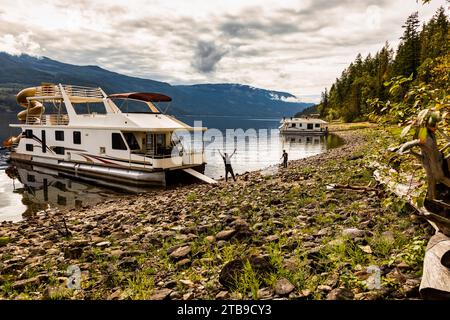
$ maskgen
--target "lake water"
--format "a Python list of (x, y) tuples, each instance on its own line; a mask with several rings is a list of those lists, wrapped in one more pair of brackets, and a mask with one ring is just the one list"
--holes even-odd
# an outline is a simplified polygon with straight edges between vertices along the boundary
[[(318, 154), (342, 144), (342, 140), (332, 134), (326, 137), (310, 136), (282, 136), (278, 134), (279, 119), (245, 119), (233, 117), (211, 117), (202, 117), (202, 126), (214, 129), (208, 131), (203, 139), (207, 164), (205, 174), (214, 178), (221, 178), (224, 174), (224, 166), (223, 161), (218, 151), (231, 153), (236, 149), (232, 162), (234, 173), (239, 174), (256, 170), (264, 169), (269, 173), (277, 169), (281, 161), (282, 150), (286, 150), (289, 155), (289, 160), (299, 159)], [(98, 180), (94, 181), (79, 180), (51, 169), (36, 166), (22, 165), (14, 167), (9, 166), (7, 152), (3, 149), (0, 153), (0, 221), (18, 221), (31, 215), (40, 210), (50, 207), (57, 207), (76, 208), (97, 203), (118, 194), (140, 192), (151, 192), (151, 189), (143, 189), (119, 186)], [(0, 119), (0, 141), (17, 132), (8, 128), (8, 124), (16, 121), (15, 115), (3, 115)], [(195, 118), (181, 115), (179, 119), (193, 126)], [(194, 138), (192, 146), (196, 148), (202, 145), (202, 141)]]

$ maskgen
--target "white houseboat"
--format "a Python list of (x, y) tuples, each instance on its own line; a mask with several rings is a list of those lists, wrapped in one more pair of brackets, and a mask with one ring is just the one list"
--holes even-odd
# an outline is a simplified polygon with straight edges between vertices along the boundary
[(323, 120), (315, 118), (296, 118), (290, 117), (292, 118), (284, 118), (280, 121), (281, 125), (279, 127), (280, 133), (285, 134), (297, 134), (320, 135), (324, 135), (328, 133), (328, 123)]
[[(157, 107), (157, 102), (168, 102), (172, 99), (166, 95), (155, 93), (125, 93), (108, 95), (100, 88), (84, 87), (69, 85), (42, 84), (41, 86), (23, 89), (17, 96), (17, 102), (26, 109), (17, 115), (21, 124), (13, 124), (9, 126), (20, 128), (22, 132), (19, 136), (9, 138), (4, 144), (11, 149), (11, 159), (53, 168), (72, 173), (76, 175), (141, 185), (161, 184), (165, 185), (170, 179), (190, 174), (206, 181), (208, 178), (202, 174), (205, 166), (204, 150), (187, 150), (177, 135), (177, 131), (190, 132), (197, 130), (203, 131), (207, 128), (194, 128), (169, 115), (162, 114)], [(122, 111), (116, 104), (117, 100), (146, 103), (146, 113), (134, 113)]]

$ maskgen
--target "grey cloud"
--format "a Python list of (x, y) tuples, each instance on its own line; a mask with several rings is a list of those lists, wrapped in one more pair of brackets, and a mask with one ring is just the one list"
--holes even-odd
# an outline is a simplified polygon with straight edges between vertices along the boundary
[[(157, 4), (152, 6), (152, 10), (142, 11), (142, 16), (133, 13), (133, 3), (126, 5), (107, 5), (100, 7), (99, 3), (89, 0), (52, 0), (63, 15), (72, 10), (92, 20), (101, 15), (99, 21), (106, 24), (103, 30), (87, 30), (88, 26), (69, 31), (56, 29), (51, 32), (16, 21), (3, 21), (9, 11), (2, 6), (0, 10), (0, 35), (11, 34), (15, 36), (32, 31), (29, 38), (40, 45), (42, 55), (69, 63), (82, 64), (96, 64), (114, 71), (159, 80), (182, 83), (193, 81), (244, 81), (253, 85), (272, 83), (276, 86), (291, 83), (300, 86), (312, 86), (302, 74), (304, 66), (313, 65), (307, 70), (325, 74), (314, 78), (314, 84), (333, 80), (336, 75), (329, 68), (338, 60), (348, 64), (358, 52), (370, 46), (376, 48), (379, 42), (380, 48), (387, 39), (391, 41), (397, 36), (395, 32), (401, 33), (401, 22), (410, 12), (392, 12), (392, 0), (312, 0), (307, 8), (268, 6), (265, 11), (258, 7), (241, 7), (240, 11), (214, 12), (207, 16), (194, 16), (177, 12), (160, 15)], [(358, 28), (348, 17), (353, 14), (360, 19), (371, 5), (379, 6), (386, 14), (379, 29)], [(320, 65), (326, 65), (322, 71), (316, 71)], [(234, 64), (220, 63), (232, 59)], [(203, 41), (199, 39), (214, 39), (214, 41)], [(214, 72), (220, 65), (220, 72)]]
[(204, 73), (208, 73), (214, 71), (216, 65), (223, 57), (228, 51), (218, 46), (213, 42), (199, 41), (196, 48), (194, 58), (192, 65), (197, 71)]

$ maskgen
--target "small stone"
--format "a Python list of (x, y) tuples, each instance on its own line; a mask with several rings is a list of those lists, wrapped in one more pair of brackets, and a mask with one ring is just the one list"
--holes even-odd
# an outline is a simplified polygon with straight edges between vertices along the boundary
[(322, 236), (328, 235), (330, 231), (328, 228), (326, 228), (319, 230), (316, 234), (315, 232), (315, 236), (321, 237)]
[(231, 239), (236, 232), (234, 229), (230, 229), (228, 230), (224, 230), (217, 233), (216, 238), (218, 240), (227, 240)]
[(191, 262), (191, 260), (187, 258), (183, 259), (177, 262), (176, 265), (177, 267), (181, 267), (189, 265)]
[(330, 291), (327, 296), (327, 300), (352, 300), (354, 299), (354, 295), (352, 291), (350, 289), (344, 288), (337, 288)]
[(332, 290), (332, 288), (330, 286), (326, 285), (319, 285), (317, 288), (317, 290), (325, 292), (328, 292)]
[(299, 261), (295, 257), (291, 257), (291, 258), (284, 260), (283, 263), (284, 269), (285, 267), (288, 271), (293, 272), (297, 271), (299, 268)]
[(169, 295), (170, 299), (176, 300), (181, 298), (182, 297), (180, 293), (176, 291), (174, 291)]
[(372, 250), (370, 246), (368, 245), (365, 246), (359, 245), (359, 248), (364, 252), (368, 254), (372, 254)]
[(195, 285), (192, 281), (187, 279), (188, 280), (183, 280), (183, 279), (179, 281), (181, 283), (186, 286), (190, 287), (194, 287)]
[(76, 259), (80, 258), (83, 253), (83, 247), (66, 247), (64, 250), (64, 257), (68, 259)]
[(163, 300), (168, 299), (173, 290), (172, 289), (164, 288), (162, 289), (160, 289), (153, 292), (149, 299), (152, 300)]
[(182, 296), (183, 301), (184, 300), (191, 300), (194, 296), (195, 295), (191, 292), (189, 292), (185, 294)]
[(115, 291), (108, 297), (108, 300), (117, 300), (121, 298), (122, 294), (122, 290), (119, 289)]
[(383, 238), (388, 241), (390, 242), (394, 242), (395, 241), (395, 237), (393, 232), (391, 231), (386, 231), (381, 234), (382, 238)]
[(271, 235), (267, 237), (266, 236), (266, 241), (269, 242), (278, 242), (279, 238), (279, 235)]
[(217, 294), (215, 298), (218, 300), (224, 300), (228, 298), (229, 298), (230, 295), (228, 291), (221, 291), (218, 293)]
[(114, 250), (113, 250), (110, 252), (111, 256), (118, 257), (122, 256), (125, 253), (122, 250), (118, 249)]
[(265, 300), (272, 299), (273, 294), (273, 290), (270, 288), (263, 288), (258, 290), (258, 294), (257, 295), (259, 299)]
[(134, 271), (138, 269), (139, 269), (139, 264), (136, 258), (135, 257), (125, 258), (122, 262), (121, 261), (118, 265), (119, 268), (122, 269), (130, 271)]
[(366, 235), (366, 231), (355, 228), (353, 228), (343, 229), (342, 234), (343, 236), (347, 236), (352, 239), (359, 237), (363, 237)]
[(109, 236), (114, 240), (119, 240), (127, 238), (129, 236), (124, 232), (114, 232)]
[(109, 241), (103, 241), (98, 243), (97, 242), (96, 246), (101, 248), (103, 247), (107, 247), (111, 245), (111, 242)]
[(217, 247), (220, 248), (224, 247), (227, 243), (226, 241), (222, 240), (221, 240), (217, 242)]
[(300, 296), (304, 298), (307, 298), (311, 296), (311, 291), (307, 289), (305, 289), (300, 292)]
[(171, 253), (170, 252), (170, 257), (176, 260), (178, 260), (184, 258), (189, 255), (191, 251), (191, 247), (189, 246), (184, 246), (178, 248)]
[(403, 262), (398, 263), (396, 266), (397, 268), (402, 269), (411, 269), (411, 267), (406, 263), (402, 261)]
[(282, 296), (287, 295), (292, 292), (295, 288), (293, 284), (289, 282), (290, 281), (285, 278), (278, 279), (275, 285), (275, 293), (278, 295)]
[(214, 236), (209, 236), (205, 237), (205, 240), (209, 243), (214, 243), (216, 239), (215, 238)]

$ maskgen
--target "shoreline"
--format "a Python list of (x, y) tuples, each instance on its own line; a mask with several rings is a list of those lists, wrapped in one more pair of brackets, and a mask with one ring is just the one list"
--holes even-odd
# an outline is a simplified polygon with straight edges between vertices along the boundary
[[(330, 183), (345, 183), (365, 185), (373, 181), (364, 159), (372, 136), (381, 133), (381, 129), (360, 128), (337, 133), (346, 141), (343, 145), (315, 156), (289, 161), (289, 167), (267, 175), (262, 169), (239, 175), (237, 183), (220, 180), (217, 186), (198, 184), (140, 194), (119, 196), (96, 205), (75, 210), (48, 210), (26, 220), (14, 223), (0, 223), (0, 298), (35, 299), (254, 299), (324, 299), (347, 295), (353, 299), (392, 298), (416, 298), (420, 279), (420, 261), (410, 261), (394, 256), (403, 250), (413, 250), (410, 241), (424, 241), (428, 236), (426, 225), (416, 221), (408, 224), (409, 215), (398, 217), (398, 212), (382, 205), (388, 197), (380, 192), (371, 191), (366, 193), (342, 190), (327, 190)], [(382, 276), (389, 280), (386, 289), (368, 290), (364, 284), (369, 275), (364, 271), (370, 263), (379, 264)], [(81, 270), (81, 290), (67, 289), (67, 268), (72, 264)], [(231, 284), (227, 274), (242, 274), (247, 278)], [(250, 271), (242, 269), (245, 261), (250, 261)]]

